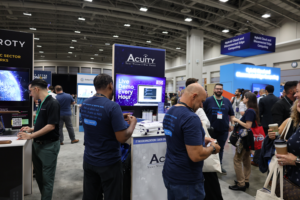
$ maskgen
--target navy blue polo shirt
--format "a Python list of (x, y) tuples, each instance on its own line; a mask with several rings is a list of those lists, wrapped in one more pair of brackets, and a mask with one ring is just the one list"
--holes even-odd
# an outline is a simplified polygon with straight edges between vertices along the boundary
[[(231, 102), (226, 98), (222, 97), (224, 98), (221, 100), (217, 100), (220, 106), (222, 101), (223, 101), (223, 103), (220, 109), (216, 102), (213, 95), (212, 97), (207, 98), (203, 105), (203, 108), (211, 124), (215, 131), (219, 132), (223, 132), (228, 131), (229, 127), (229, 116), (234, 116), (234, 113)], [(222, 119), (217, 119), (217, 114), (220, 110), (222, 113)]]
[(201, 145), (205, 146), (205, 141), (204, 139), (205, 135), (200, 118), (196, 114), (186, 107), (182, 106), (174, 106), (169, 109), (164, 118), (163, 123), (163, 127), (165, 132), (166, 138), (167, 148), (166, 157), (163, 169), (163, 177), (172, 183), (184, 185), (202, 183), (204, 180), (202, 172), (203, 165), (203, 161), (197, 162), (193, 162), (189, 157), (187, 152), (186, 145), (196, 146)]
[(71, 107), (70, 106), (72, 102), (73, 104), (74, 100), (73, 98), (70, 94), (66, 93), (59, 93), (61, 94), (57, 94), (56, 98), (60, 105), (60, 116), (70, 116), (72, 115), (71, 111)]
[(80, 110), (84, 129), (84, 136), (85, 146), (84, 157), (84, 161), (92, 165), (102, 167), (108, 166), (118, 162), (121, 158), (120, 143), (116, 140), (115, 132), (127, 129), (128, 125), (124, 119), (122, 111), (120, 106), (116, 103), (112, 101), (105, 97), (99, 97), (96, 96), (89, 98), (84, 101)]

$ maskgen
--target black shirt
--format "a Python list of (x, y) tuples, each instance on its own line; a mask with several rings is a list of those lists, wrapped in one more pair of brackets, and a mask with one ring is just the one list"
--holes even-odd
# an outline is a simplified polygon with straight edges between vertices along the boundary
[(272, 108), (271, 112), (272, 112), (273, 123), (277, 123), (279, 127), (288, 117), (289, 119), (291, 111), (292, 104), (293, 106), (293, 101), (292, 101), (287, 97), (283, 97), (283, 98), (276, 102)]
[(44, 141), (45, 140), (58, 140), (59, 138), (59, 129), (60, 111), (60, 107), (59, 102), (50, 95), (45, 99), (41, 108), (34, 127), (34, 132), (35, 132), (43, 128), (48, 124), (53, 124), (55, 125), (55, 129), (47, 133), (46, 134), (36, 138), (34, 140)]

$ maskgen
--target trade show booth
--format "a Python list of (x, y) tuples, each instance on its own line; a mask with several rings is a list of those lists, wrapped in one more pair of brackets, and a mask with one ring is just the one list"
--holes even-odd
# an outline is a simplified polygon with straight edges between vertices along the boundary
[[(126, 45), (114, 44), (113, 49), (113, 76), (115, 87), (115, 92), (114, 99), (121, 107), (124, 113), (128, 112), (137, 118), (152, 119), (152, 115), (156, 115), (155, 119), (163, 120), (164, 115), (165, 89), (166, 82), (165, 73), (165, 50), (161, 49), (150, 48)], [(162, 172), (166, 147), (165, 135), (161, 132), (157, 131), (151, 134), (142, 133), (136, 128), (131, 139), (131, 199), (141, 199), (145, 200), (160, 199), (167, 199), (167, 191), (163, 183)]]
[(224, 86), (224, 90), (233, 94), (234, 94), (236, 89), (247, 89), (253, 91), (251, 92), (258, 91), (261, 89), (265, 89), (266, 85), (274, 85), (274, 95), (278, 97), (280, 96), (280, 73), (281, 69), (272, 67), (265, 67), (252, 65), (238, 64), (233, 63), (233, 64), (224, 65), (220, 67), (220, 81)]
[(0, 199), (9, 199), (20, 200), (24, 199), (24, 195), (32, 193), (32, 179), (31, 148), (32, 140), (17, 140), (17, 134), (22, 126), (32, 126), (32, 100), (29, 95), (28, 88), (29, 83), (33, 78), (33, 54), (34, 35), (30, 33), (8, 31), (6, 30), (0, 30), (0, 114), (0, 142), (5, 144), (0, 144), (1, 166), (0, 174), (1, 180)]

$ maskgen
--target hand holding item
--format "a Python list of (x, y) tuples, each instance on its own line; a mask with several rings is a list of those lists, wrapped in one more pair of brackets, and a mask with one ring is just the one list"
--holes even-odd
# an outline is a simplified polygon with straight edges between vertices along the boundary
[(295, 161), (297, 158), (296, 156), (291, 153), (287, 153), (289, 154), (276, 154), (276, 156), (278, 159), (278, 161), (279, 165), (283, 166), (288, 165), (294, 165), (294, 166), (296, 165)]
[(27, 140), (32, 139), (30, 134), (28, 134), (24, 132), (19, 132), (17, 136), (18, 136), (18, 140)]
[(137, 119), (133, 116), (128, 116), (129, 120), (128, 118), (129, 124), (135, 123), (134, 124), (138, 123), (137, 122)]
[(235, 117), (232, 119), (235, 123), (236, 122), (241, 121)]
[(276, 132), (273, 132), (273, 129), (269, 129), (268, 131), (268, 135), (271, 140), (275, 140), (276, 138)]
[(31, 133), (33, 130), (28, 126), (24, 126), (26, 127), (23, 127), (19, 130), (22, 132), (28, 131), (26, 132)]
[(207, 144), (208, 144), (215, 141), (215, 139), (207, 137), (205, 137), (205, 146), (207, 146)]
[(219, 145), (214, 142), (213, 142), (210, 144), (216, 148), (216, 151), (213, 153), (215, 154), (219, 153), (221, 148)]

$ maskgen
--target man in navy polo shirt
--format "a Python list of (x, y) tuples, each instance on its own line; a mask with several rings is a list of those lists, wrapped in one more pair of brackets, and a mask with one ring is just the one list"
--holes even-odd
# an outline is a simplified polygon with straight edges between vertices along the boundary
[[(219, 145), (220, 145), (221, 149), (219, 154), (221, 165), (222, 163), (224, 148), (225, 144), (227, 140), (229, 131), (233, 131), (234, 122), (232, 121), (234, 117), (234, 113), (231, 102), (226, 98), (222, 97), (223, 91), (223, 84), (217, 83), (214, 88), (214, 95), (206, 99), (206, 100), (203, 105), (204, 110), (211, 124), (211, 125), (214, 129), (214, 138), (217, 139)], [(222, 167), (222, 173), (226, 175), (226, 170)], [(229, 126), (229, 115), (231, 122), (231, 126)]]
[[(204, 178), (202, 173), (203, 161), (213, 153), (218, 153), (220, 149), (219, 145), (214, 143), (215, 140), (211, 138), (205, 138), (205, 134), (199, 117), (195, 113), (202, 105), (206, 98), (206, 93), (203, 87), (197, 83), (193, 83), (186, 88), (181, 98), (181, 102), (169, 109), (164, 118), (163, 125), (166, 137), (167, 148), (166, 157), (163, 170), (163, 179), (168, 192), (168, 200), (186, 199), (193, 200), (202, 200), (205, 198), (204, 183)], [(205, 146), (211, 141), (211, 146), (207, 147)]]
[(103, 199), (103, 192), (104, 194), (104, 200), (122, 200), (123, 173), (121, 158), (120, 143), (125, 143), (131, 136), (135, 128), (137, 121), (135, 117), (131, 116), (127, 116), (128, 124), (124, 119), (120, 105), (112, 101), (114, 90), (113, 80), (108, 74), (98, 74), (94, 80), (94, 85), (97, 92), (94, 96), (84, 101), (80, 110), (83, 122), (85, 147), (83, 169), (84, 169), (83, 200), (88, 200)]
[(62, 86), (58, 85), (55, 87), (56, 95), (57, 93), (56, 99), (57, 99), (59, 103), (61, 108), (60, 111), (60, 119), (59, 128), (60, 140), (60, 144), (63, 145), (64, 138), (63, 131), (63, 126), (65, 122), (66, 126), (70, 138), (72, 145), (73, 143), (77, 143), (80, 141), (77, 139), (75, 139), (75, 135), (71, 119), (72, 114), (70, 105), (73, 104), (71, 105), (75, 104), (75, 102), (71, 95), (63, 92)]

